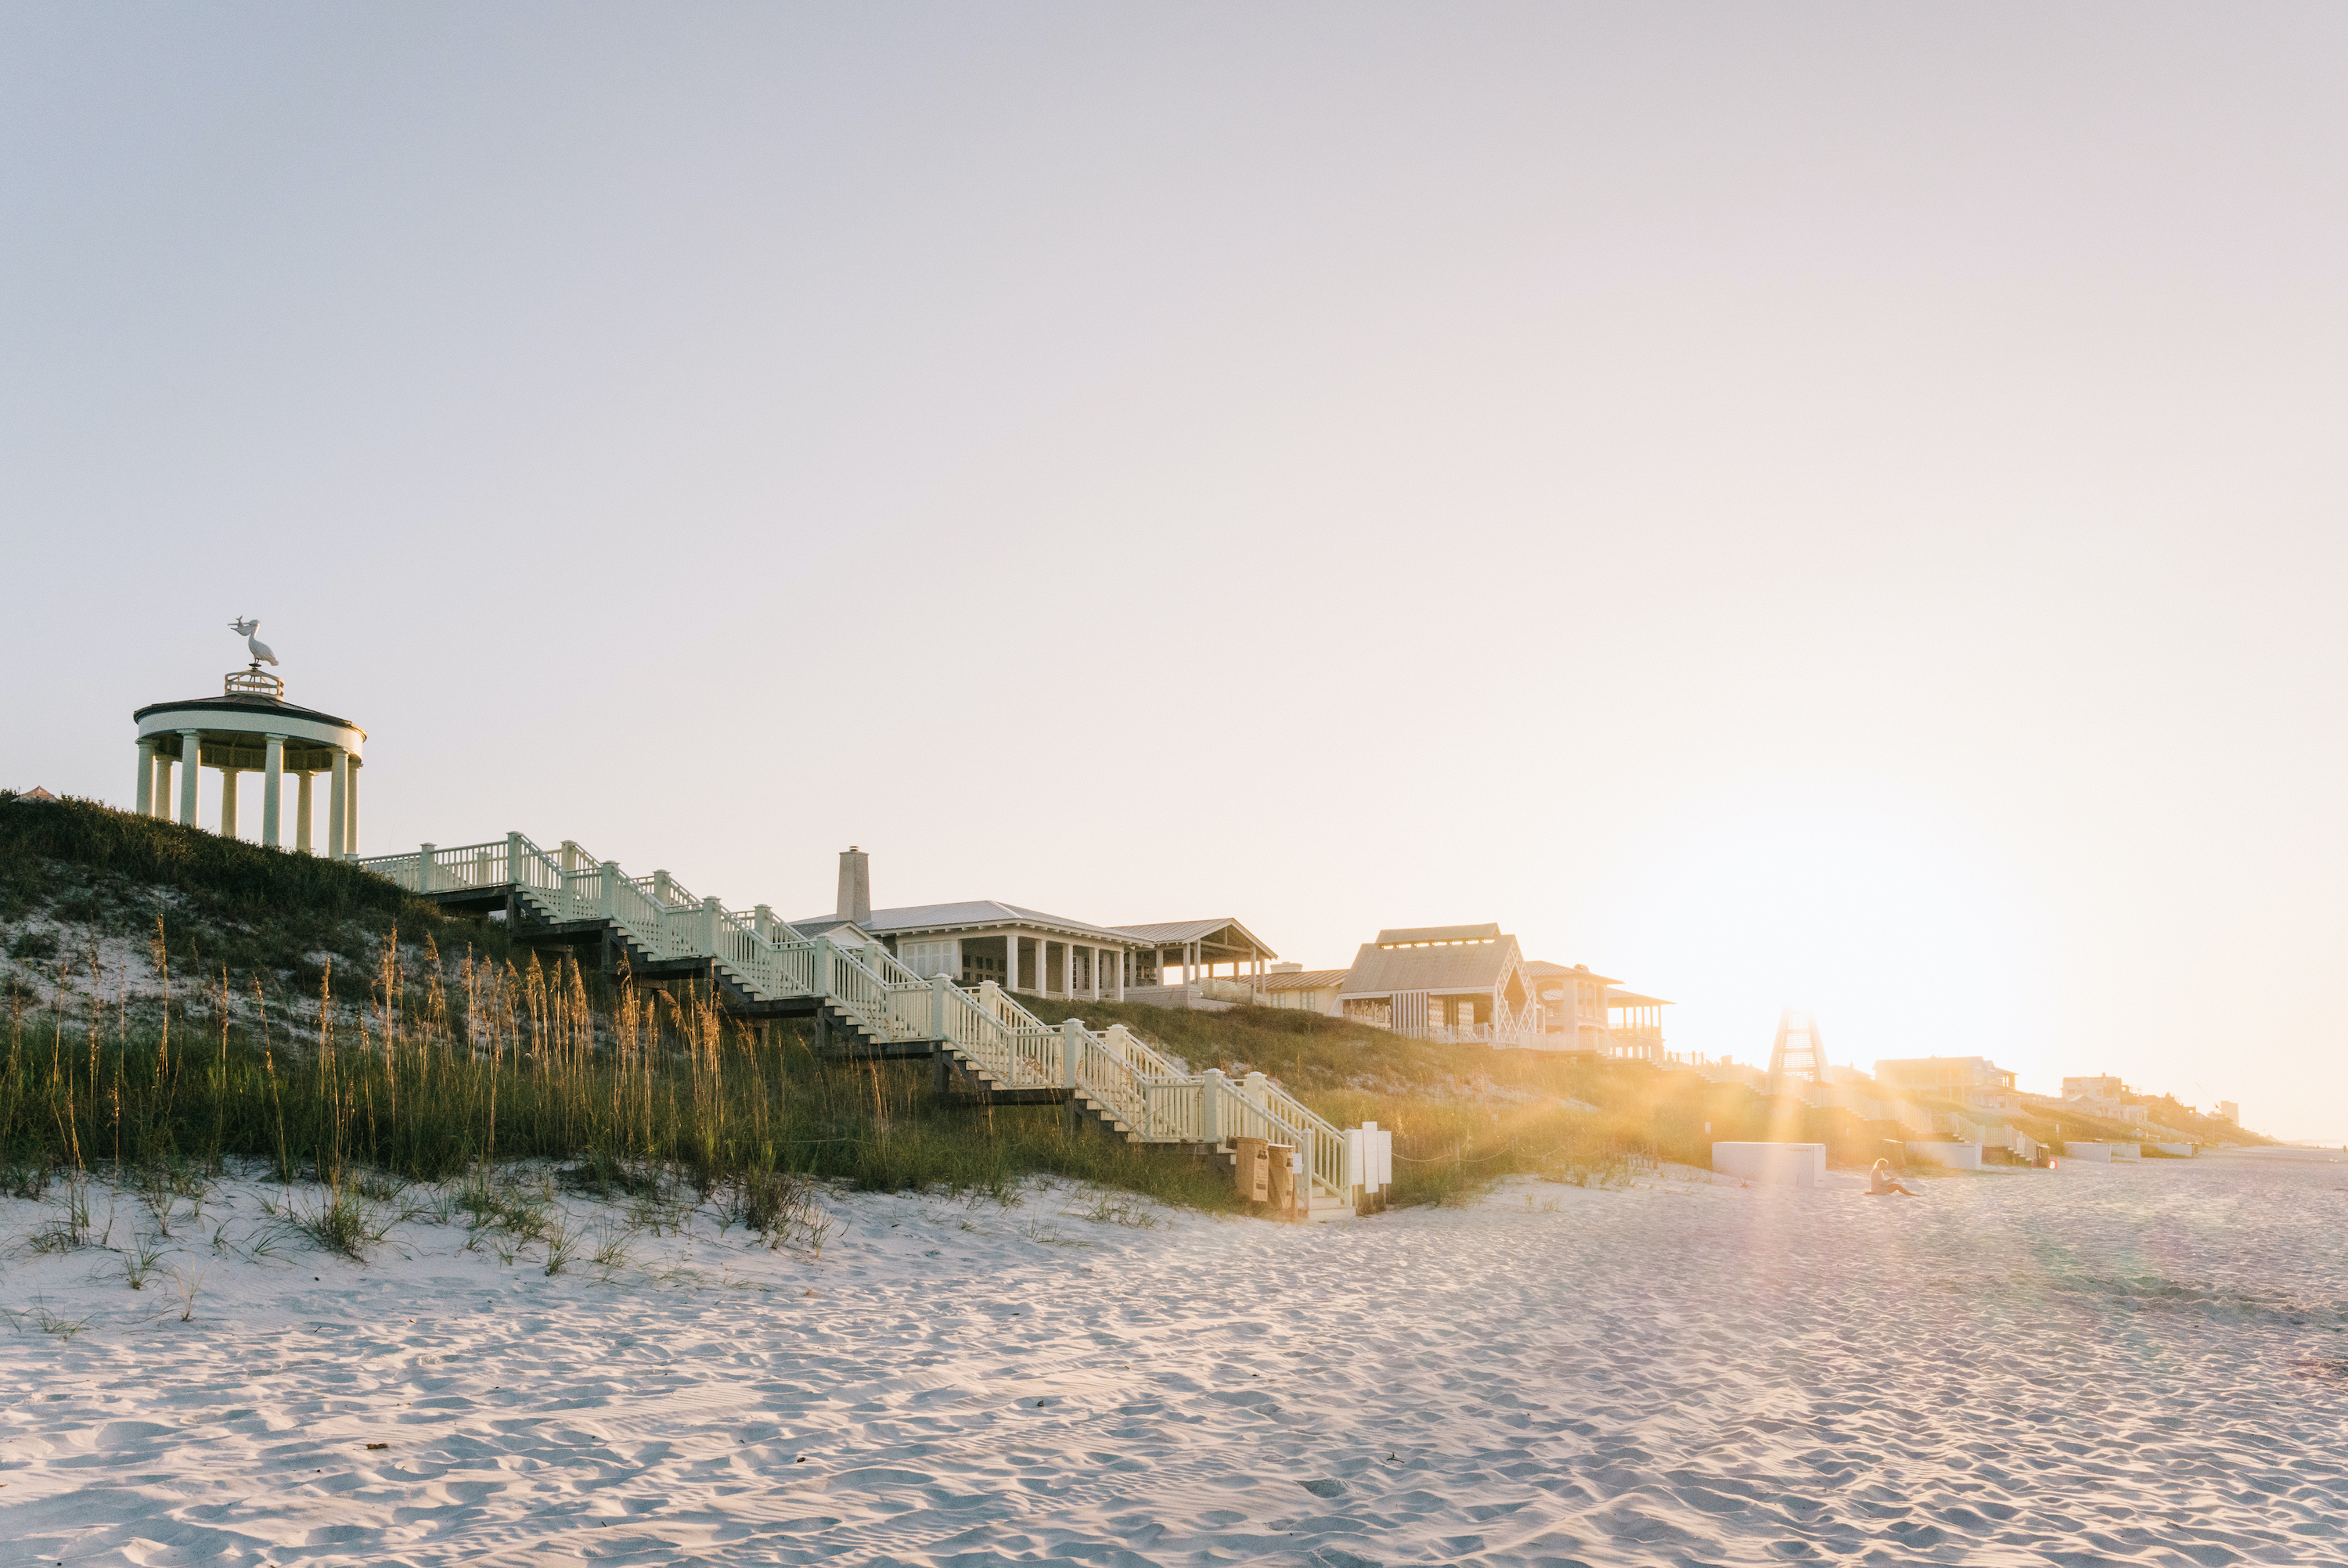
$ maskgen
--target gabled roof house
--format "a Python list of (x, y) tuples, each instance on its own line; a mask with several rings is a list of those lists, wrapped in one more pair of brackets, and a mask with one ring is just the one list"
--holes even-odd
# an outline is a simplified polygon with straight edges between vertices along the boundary
[(1516, 938), (1501, 932), (1497, 924), (1388, 929), (1360, 948), (1338, 991), (1344, 1017), (1415, 1038), (1511, 1045), (1529, 1043), (1540, 1031), (1540, 1019)]

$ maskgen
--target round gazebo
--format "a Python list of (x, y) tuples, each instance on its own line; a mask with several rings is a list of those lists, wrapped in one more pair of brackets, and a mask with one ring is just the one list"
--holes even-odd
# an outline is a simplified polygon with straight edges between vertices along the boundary
[[(242, 773), (263, 774), (261, 843), (282, 847), (283, 777), (289, 773), (298, 777), (293, 849), (313, 853), (313, 777), (330, 774), (324, 854), (337, 859), (356, 855), (358, 788), (366, 732), (350, 721), (286, 703), (283, 681), (256, 665), (226, 676), (223, 695), (144, 706), (132, 715), (138, 725), (137, 810), (141, 814), (198, 826), (201, 768), (211, 766), (222, 774), (218, 829), (224, 837), (237, 835), (237, 781)], [(180, 769), (175, 813), (171, 773), (176, 763)]]

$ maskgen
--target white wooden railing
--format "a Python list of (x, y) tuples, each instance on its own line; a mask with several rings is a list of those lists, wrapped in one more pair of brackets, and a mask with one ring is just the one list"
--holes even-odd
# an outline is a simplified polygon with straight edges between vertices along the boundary
[(765, 911), (726, 911), (715, 897), (698, 898), (665, 872), (633, 878), (569, 840), (551, 855), (518, 833), (499, 841), (357, 859), (358, 866), (410, 890), (428, 894), (504, 889), (542, 920), (608, 922), (650, 961), (707, 958), (754, 1000), (821, 998), (850, 1016), (877, 1041), (943, 1041), (988, 1083), (1000, 1089), (1066, 1089), (1094, 1101), (1145, 1142), (1220, 1142), (1249, 1135), (1299, 1148), (1314, 1188), (1344, 1194), (1344, 1134), (1259, 1072), (1238, 1084), (1218, 1071), (1192, 1074), (1118, 1024), (1097, 1032), (1075, 1020), (1046, 1025), (993, 981), (964, 989), (940, 976), (925, 979), (853, 928), (809, 939)]

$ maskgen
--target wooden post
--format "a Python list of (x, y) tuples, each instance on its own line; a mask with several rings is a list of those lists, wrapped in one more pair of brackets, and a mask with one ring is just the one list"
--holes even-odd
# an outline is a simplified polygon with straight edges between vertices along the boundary
[(1078, 1019), (1067, 1019), (1062, 1027), (1064, 1070), (1068, 1091), (1067, 1106), (1067, 1125), (1071, 1133), (1076, 1131), (1080, 1111), (1077, 1096), (1077, 1088), (1080, 1060), (1084, 1040), (1084, 1027)]

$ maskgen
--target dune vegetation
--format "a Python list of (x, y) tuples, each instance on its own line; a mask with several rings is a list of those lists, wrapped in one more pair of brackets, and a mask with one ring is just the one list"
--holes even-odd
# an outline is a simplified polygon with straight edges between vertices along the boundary
[[(1236, 1204), (1225, 1171), (1194, 1147), (1137, 1147), (1069, 1124), (1055, 1107), (969, 1107), (936, 1097), (925, 1065), (819, 1061), (802, 1025), (730, 1019), (695, 984), (642, 984), (520, 947), (499, 921), (451, 916), (355, 867), (274, 851), (82, 802), (0, 803), (0, 979), (6, 1006), (0, 1070), (0, 1169), (19, 1191), (99, 1167), (152, 1181), (238, 1159), (338, 1191), (363, 1173), (439, 1182), (535, 1160), (602, 1187), (660, 1179), (735, 1194), (753, 1211), (782, 1184), (833, 1179), (871, 1189), (1003, 1190), (1029, 1174), (1054, 1173), (1207, 1208)], [(1212, 1013), (1054, 999), (1034, 1003), (1050, 1021), (1120, 1022), (1194, 1066), (1268, 1073), (1341, 1127), (1371, 1121), (1395, 1132), (1395, 1202), (1447, 1201), (1519, 1173), (1602, 1186), (1657, 1161), (1706, 1164), (1711, 1139), (1797, 1138), (1826, 1142), (1838, 1162), (1871, 1160), (1900, 1130), (1652, 1066), (1423, 1041), (1316, 1015), (1253, 1007)], [(2074, 1135), (2126, 1135), (2084, 1125)]]

